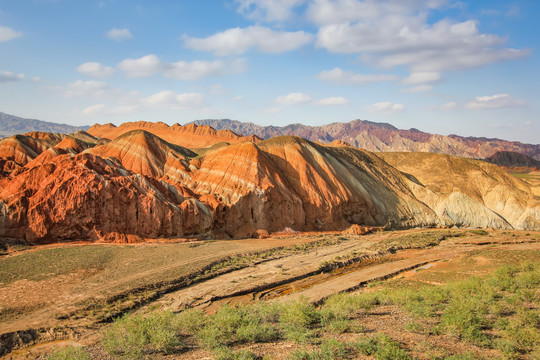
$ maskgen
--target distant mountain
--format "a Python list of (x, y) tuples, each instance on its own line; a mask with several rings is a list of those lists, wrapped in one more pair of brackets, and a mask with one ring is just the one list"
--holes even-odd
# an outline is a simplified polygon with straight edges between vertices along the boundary
[(494, 164), (502, 166), (511, 167), (533, 167), (540, 168), (540, 161), (534, 159), (526, 155), (520, 153), (508, 151), (500, 151), (485, 159), (487, 161)]
[(300, 124), (293, 124), (281, 127), (275, 126), (264, 126), (227, 119), (211, 120), (197, 120), (192, 123), (199, 125), (208, 125), (217, 130), (223, 130), (227, 129), (244, 136), (253, 134), (265, 139), (282, 135), (294, 135), (322, 143), (328, 143), (338, 139), (357, 147), (372, 151), (407, 151), (440, 153), (471, 158), (486, 158), (500, 151), (511, 151), (521, 153), (540, 161), (540, 144), (524, 144), (519, 142), (488, 138), (464, 137), (456, 135), (447, 136), (427, 133), (416, 129), (402, 130), (386, 123), (379, 123), (362, 120), (356, 120), (346, 123), (335, 123), (319, 126), (311, 126)]
[(58, 133), (73, 133), (82, 130), (87, 130), (90, 126), (73, 126), (69, 125), (43, 121), (34, 119), (27, 119), (7, 114), (0, 112), (0, 137), (5, 136), (9, 136), (17, 134), (22, 134), (35, 131)]

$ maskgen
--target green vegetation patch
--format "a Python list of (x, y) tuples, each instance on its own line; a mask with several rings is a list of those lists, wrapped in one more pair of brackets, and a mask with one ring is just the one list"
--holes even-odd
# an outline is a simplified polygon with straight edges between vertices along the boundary
[(388, 238), (373, 245), (371, 250), (377, 250), (383, 252), (393, 252), (398, 250), (411, 249), (420, 249), (427, 248), (439, 245), (444, 240), (448, 238), (464, 236), (467, 232), (463, 231), (437, 230), (425, 231), (411, 233)]
[(4, 285), (23, 279), (37, 281), (82, 270), (95, 270), (103, 269), (113, 259), (119, 248), (114, 246), (70, 246), (70, 247), (47, 249), (29, 252), (15, 256), (0, 258), (0, 278)]

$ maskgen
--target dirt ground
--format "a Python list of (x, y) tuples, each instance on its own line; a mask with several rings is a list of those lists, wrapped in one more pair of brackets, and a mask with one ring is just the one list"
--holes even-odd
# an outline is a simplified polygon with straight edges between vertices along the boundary
[[(108, 358), (98, 346), (100, 330), (107, 324), (89, 316), (91, 307), (112, 303), (115, 298), (122, 297), (122, 306), (131, 301), (136, 305), (119, 307), (121, 311), (143, 311), (160, 308), (176, 311), (193, 307), (212, 312), (224, 304), (246, 303), (254, 300), (287, 301), (303, 296), (318, 304), (332, 294), (345, 291), (377, 291), (377, 283), (398, 279), (437, 284), (488, 273), (501, 264), (519, 262), (532, 257), (540, 261), (540, 232), (490, 231), (485, 233), (463, 230), (440, 230), (461, 236), (444, 238), (437, 246), (411, 242), (404, 248), (383, 249), (380, 244), (412, 234), (429, 235), (439, 230), (420, 230), (381, 232), (365, 235), (348, 235), (335, 233), (301, 234), (277, 238), (179, 243), (173, 242), (132, 245), (74, 244), (52, 245), (13, 252), (0, 257), (0, 307), (1, 335), (22, 330), (41, 329), (33, 340), (13, 345), (4, 358), (35, 358), (55, 347), (78, 345), (94, 346), (96, 358)], [(381, 314), (367, 318), (365, 325), (371, 332), (385, 329), (405, 343), (410, 342), (415, 353), (425, 352), (417, 335), (400, 330), (408, 321), (398, 308), (390, 307)], [(280, 342), (275, 344), (257, 344), (244, 347), (257, 354), (270, 354), (276, 359), (285, 359), (297, 346), (291, 343)], [(194, 349), (184, 354), (156, 357), (166, 359), (211, 359), (211, 353), (205, 350)], [(439, 348), (449, 347), (448, 340), (441, 337)], [(149, 288), (153, 289), (152, 295), (144, 299), (141, 294), (146, 294)], [(97, 252), (101, 255), (92, 258), (89, 254)], [(181, 282), (189, 277), (190, 283)], [(57, 332), (53, 329), (70, 329)]]

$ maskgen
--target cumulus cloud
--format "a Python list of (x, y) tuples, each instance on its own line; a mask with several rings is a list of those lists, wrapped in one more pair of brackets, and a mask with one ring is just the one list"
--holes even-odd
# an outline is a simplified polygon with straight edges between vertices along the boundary
[(77, 69), (79, 73), (87, 75), (94, 77), (103, 78), (107, 78), (111, 76), (114, 72), (113, 67), (105, 66), (97, 62), (87, 62), (80, 65)]
[(370, 112), (373, 113), (377, 113), (389, 115), (392, 114), (402, 111), (404, 109), (404, 105), (403, 104), (399, 104), (388, 102), (379, 102), (369, 106), (365, 106), (365, 110)]
[(0, 42), (3, 42), (11, 40), (22, 36), (22, 33), (14, 30), (8, 27), (0, 26)]
[(66, 92), (64, 93), (64, 97), (69, 98), (77, 98), (94, 97), (102, 95), (108, 90), (109, 90), (109, 86), (105, 82), (92, 80), (88, 81), (78, 80), (78, 81), (67, 84), (66, 88)]
[(87, 107), (83, 109), (81, 113), (86, 116), (89, 116), (98, 114), (103, 113), (106, 107), (104, 104), (96, 104)]
[(161, 70), (163, 65), (159, 58), (155, 54), (150, 54), (137, 59), (125, 59), (116, 66), (127, 74), (125, 75), (132, 78), (147, 77), (152, 76)]
[(306, 2), (306, 0), (234, 0), (237, 5), (238, 3), (237, 12), (249, 19), (270, 22), (287, 20), (291, 17), (293, 8), (294, 8)]
[(126, 76), (132, 78), (148, 77), (160, 73), (166, 77), (181, 80), (194, 80), (211, 76), (220, 76), (236, 74), (246, 71), (247, 67), (245, 59), (236, 59), (228, 61), (219, 60), (209, 61), (197, 61), (189, 62), (181, 61), (173, 63), (168, 63), (161, 61), (155, 54), (150, 54), (137, 59), (126, 59), (120, 62), (117, 67), (121, 70), (125, 72)]
[(357, 74), (350, 72), (344, 71), (337, 67), (333, 69), (328, 71), (323, 71), (316, 76), (321, 80), (327, 81), (340, 84), (349, 85), (362, 85), (370, 83), (396, 80), (398, 76), (383, 74)]
[(277, 104), (284, 105), (293, 105), (305, 103), (309, 103), (311, 101), (311, 97), (309, 95), (301, 93), (290, 93), (290, 94), (276, 98), (275, 101)]
[(280, 112), (281, 112), (282, 109), (277, 107), (272, 107), (268, 108), (265, 108), (261, 109), (262, 112), (266, 114), (276, 114)]
[(515, 98), (508, 94), (494, 94), (496, 95), (476, 97), (473, 101), (469, 102), (466, 106), (467, 109), (491, 109), (511, 107), (520, 107), (527, 106), (527, 102), (523, 100)]
[(152, 95), (141, 100), (144, 104), (156, 107), (183, 108), (201, 107), (204, 103), (205, 96), (201, 93), (186, 93), (178, 94), (174, 92), (169, 90), (165, 90)]
[(17, 74), (9, 71), (0, 71), (0, 83), (4, 83), (21, 81), (25, 79), (26, 77), (24, 74), (20, 73)]
[(402, 81), (406, 84), (422, 84), (427, 83), (438, 82), (441, 78), (441, 74), (438, 72), (414, 72), (410, 74), (410, 76)]
[(400, 92), (407, 93), (416, 93), (425, 92), (429, 91), (433, 89), (433, 86), (431, 85), (418, 85), (420, 86), (416, 86), (409, 88), (400, 90), (402, 91)]
[(266, 53), (277, 54), (294, 50), (311, 43), (313, 39), (313, 35), (303, 31), (291, 32), (273, 30), (266, 27), (258, 26), (252, 26), (245, 28), (233, 28), (215, 34), (205, 38), (195, 38), (184, 35), (183, 37), (186, 47), (201, 51), (210, 51), (219, 56), (232, 55), (240, 55), (253, 48), (261, 52)]
[(476, 20), (457, 22), (444, 18), (432, 24), (428, 22), (428, 15), (431, 10), (445, 6), (446, 1), (409, 1), (387, 0), (382, 1), (366, 0), (315, 0), (309, 7), (307, 13), (310, 19), (321, 26), (317, 34), (316, 46), (335, 53), (354, 54), (361, 54), (363, 60), (380, 67), (408, 66), (414, 72), (438, 72), (444, 70), (470, 68), (526, 56), (530, 51), (505, 48), (506, 38), (490, 34), (481, 33), (478, 29)]
[(325, 98), (315, 101), (314, 104), (320, 106), (336, 106), (347, 105), (349, 102), (346, 98), (342, 97), (328, 97), (330, 98)]
[(194, 80), (206, 77), (232, 75), (241, 73), (246, 71), (247, 67), (245, 59), (237, 59), (230, 61), (217, 60), (211, 61), (197, 61), (189, 62), (181, 61), (169, 64), (164, 64), (164, 76), (175, 79), (182, 80)]
[(130, 31), (130, 30), (126, 28), (120, 29), (114, 28), (109, 31), (106, 34), (108, 38), (118, 41), (120, 41), (132, 38), (133, 36)]

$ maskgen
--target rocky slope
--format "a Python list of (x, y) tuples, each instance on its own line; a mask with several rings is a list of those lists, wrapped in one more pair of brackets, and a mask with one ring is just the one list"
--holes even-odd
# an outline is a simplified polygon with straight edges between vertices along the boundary
[[(496, 166), (483, 162), (433, 154), (376, 154), (340, 143), (327, 147), (295, 136), (282, 136), (259, 142), (241, 141), (231, 132), (222, 133), (212, 141), (227, 137), (238, 143), (220, 142), (201, 150), (192, 151), (163, 139), (151, 132), (139, 129), (121, 132), (110, 141), (97, 139), (95, 134), (62, 135), (37, 133), (0, 140), (0, 164), (13, 164), (3, 168), (0, 178), (0, 236), (21, 237), (36, 243), (77, 240), (134, 242), (147, 238), (196, 236), (223, 237), (244, 237), (291, 228), (298, 231), (319, 230), (343, 230), (354, 224), (393, 228), (451, 226), (540, 229), (540, 211), (529, 184), (507, 174)], [(199, 145), (213, 139), (195, 136), (177, 141)], [(207, 134), (220, 134), (212, 129), (191, 126), (192, 130)], [(177, 127), (177, 135), (191, 127)], [(151, 125), (140, 124), (136, 126), (151, 129)]]
[(500, 151), (485, 159), (486, 161), (497, 165), (511, 168), (512, 167), (523, 167), (540, 168), (540, 161), (534, 159), (526, 155), (520, 153), (508, 151)]
[(153, 134), (168, 142), (188, 148), (201, 148), (209, 146), (219, 142), (235, 143), (247, 141), (257, 142), (259, 138), (250, 134), (247, 136), (240, 136), (229, 130), (216, 130), (208, 126), (200, 126), (193, 124), (184, 126), (177, 124), (170, 126), (161, 122), (153, 123), (141, 121), (139, 122), (130, 122), (117, 126), (110, 124), (101, 125), (97, 124), (88, 129), (88, 133), (95, 136), (112, 140), (125, 133), (135, 130), (143, 130)]
[(484, 138), (464, 137), (453, 135), (446, 136), (427, 133), (415, 129), (401, 130), (389, 124), (359, 120), (355, 120), (347, 123), (336, 123), (320, 126), (310, 126), (299, 124), (293, 124), (282, 127), (270, 126), (264, 126), (225, 119), (219, 120), (197, 120), (192, 123), (200, 125), (208, 125), (216, 129), (227, 129), (243, 135), (254, 134), (264, 139), (285, 135), (296, 135), (314, 141), (325, 143), (340, 140), (359, 148), (377, 152), (384, 151), (432, 152), (471, 158), (486, 158), (499, 151), (512, 151), (522, 153), (540, 161), (540, 145), (525, 144), (518, 142)]
[(540, 203), (535, 197), (529, 184), (509, 174), (498, 166), (481, 161), (439, 154), (421, 153), (380, 153), (381, 157), (390, 164), (409, 176), (416, 184), (411, 187), (416, 197), (435, 210), (440, 219), (447, 223), (454, 223), (460, 226), (474, 226), (500, 228), (504, 223), (508, 223), (517, 229), (536, 229), (540, 224)]

